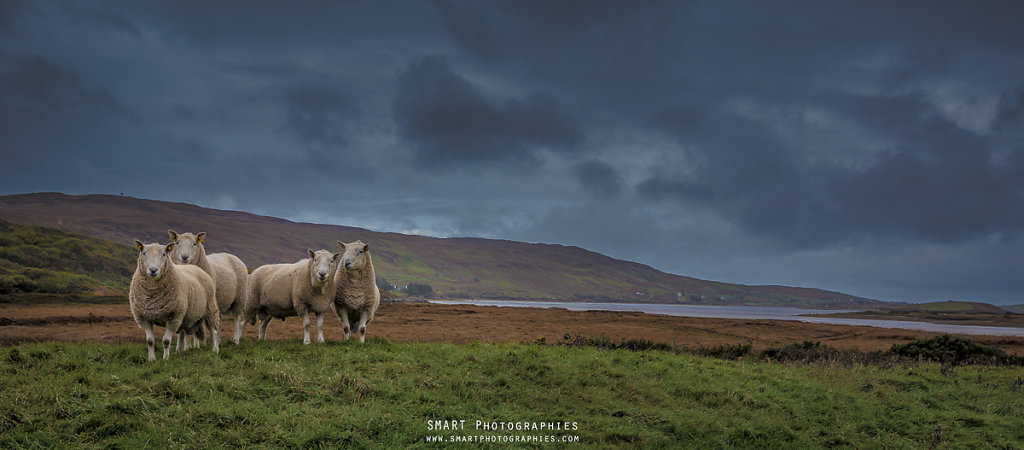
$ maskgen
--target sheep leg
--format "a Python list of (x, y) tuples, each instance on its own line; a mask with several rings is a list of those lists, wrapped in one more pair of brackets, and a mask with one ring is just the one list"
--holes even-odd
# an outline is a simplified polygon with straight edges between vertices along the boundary
[(303, 343), (304, 345), (308, 345), (310, 342), (310, 334), (309, 330), (310, 326), (310, 321), (308, 312), (304, 312), (302, 315), (303, 331), (304, 332)]
[(267, 327), (271, 319), (270, 317), (266, 317), (261, 320), (259, 331), (259, 340), (265, 341), (266, 339)]
[(365, 329), (366, 322), (368, 315), (366, 311), (360, 311), (360, 318), (356, 329), (360, 336), (359, 340), (361, 344), (365, 341), (366, 331), (366, 327)]
[(155, 359), (154, 343), (155, 343), (153, 328), (153, 324), (148, 321), (143, 321), (141, 324), (141, 328), (145, 331), (148, 353), (148, 361), (154, 361)]
[(344, 337), (346, 341), (350, 338), (350, 334), (351, 330), (348, 315), (348, 310), (343, 306), (337, 306), (336, 311), (343, 325)]
[(236, 312), (234, 316), (234, 333), (233, 340), (235, 344), (239, 343), (242, 335), (244, 327), (244, 321), (241, 312)]
[(184, 330), (179, 330), (177, 338), (177, 344), (175, 350), (176, 353), (188, 348), (188, 343), (190, 342), (190, 338), (186, 338), (186, 334)]
[(213, 319), (207, 318), (206, 320), (206, 324), (210, 332), (211, 342), (211, 348), (214, 353), (219, 353), (220, 330), (218, 326), (215, 324)]
[(194, 334), (192, 335), (193, 343), (193, 347), (198, 349), (205, 340), (205, 335), (204, 330), (202, 324), (202, 320), (193, 328)]
[(169, 359), (170, 353), (170, 348), (172, 341), (175, 327), (169, 325), (165, 328), (165, 332), (163, 338), (163, 343), (164, 347), (163, 352), (163, 359), (165, 360)]
[(323, 312), (319, 312), (315, 314), (316, 318), (317, 338), (318, 343), (325, 343), (323, 332)]

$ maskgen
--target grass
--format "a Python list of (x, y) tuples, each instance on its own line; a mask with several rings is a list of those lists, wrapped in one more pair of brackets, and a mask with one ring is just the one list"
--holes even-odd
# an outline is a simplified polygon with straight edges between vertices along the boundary
[[(0, 448), (80, 446), (147, 447), (269, 446), (286, 447), (383, 447), (434, 446), (425, 442), (427, 435), (530, 435), (536, 432), (475, 432), (474, 421), (578, 422), (578, 430), (551, 435), (576, 435), (585, 446), (800, 448), (830, 446), (921, 448), (937, 443), (939, 447), (1019, 447), (1024, 445), (1024, 430), (1019, 426), (1024, 407), (1019, 368), (962, 366), (944, 369), (935, 364), (890, 368), (736, 361), (654, 350), (637, 351), (515, 343), (493, 344), (398, 343), (372, 338), (363, 347), (353, 342), (303, 346), (296, 341), (252, 342), (225, 346), (218, 356), (205, 349), (172, 355), (170, 360), (146, 363), (144, 345), (85, 343), (26, 344), (0, 349)], [(466, 431), (428, 432), (428, 420), (467, 420)]]

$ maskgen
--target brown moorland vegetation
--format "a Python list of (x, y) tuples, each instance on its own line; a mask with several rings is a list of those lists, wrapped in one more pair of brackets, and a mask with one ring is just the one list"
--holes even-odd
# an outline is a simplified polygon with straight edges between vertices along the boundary
[(810, 288), (729, 284), (666, 273), (638, 263), (611, 258), (579, 247), (474, 238), (436, 238), (377, 232), (351, 227), (304, 223), (234, 211), (215, 210), (192, 205), (108, 195), (71, 196), (55, 193), (0, 196), (0, 219), (15, 223), (50, 227), (75, 232), (128, 245), (132, 239), (166, 241), (166, 230), (208, 232), (207, 252), (233, 252), (251, 268), (268, 263), (290, 262), (303, 258), (307, 247), (335, 249), (335, 240), (372, 242), (376, 272), (396, 284), (423, 283), (431, 286), (436, 295), (454, 298), (550, 299), (570, 300), (710, 304), (811, 306), (829, 308), (878, 307), (883, 303), (847, 294)]

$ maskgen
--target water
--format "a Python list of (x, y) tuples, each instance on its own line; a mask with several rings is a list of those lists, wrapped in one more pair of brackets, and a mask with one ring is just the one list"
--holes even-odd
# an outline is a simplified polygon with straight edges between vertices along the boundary
[(894, 328), (957, 334), (1007, 336), (1015, 336), (1024, 337), (1024, 328), (940, 324), (912, 321), (881, 320), (831, 317), (809, 317), (805, 314), (827, 314), (843, 312), (852, 312), (856, 310), (827, 310), (784, 307), (718, 306), (692, 305), (563, 302), (508, 301), (494, 300), (469, 300), (465, 301), (431, 300), (432, 303), (447, 304), (468, 304), (484, 306), (560, 308), (577, 311), (625, 311), (688, 317), (764, 320), (792, 320), (811, 323), (869, 326), (885, 328)]

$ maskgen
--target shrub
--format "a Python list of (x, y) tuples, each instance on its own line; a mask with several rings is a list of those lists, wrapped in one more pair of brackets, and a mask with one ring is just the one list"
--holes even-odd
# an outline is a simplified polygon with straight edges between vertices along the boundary
[(1015, 359), (1008, 356), (1005, 351), (994, 346), (982, 344), (965, 337), (947, 334), (943, 334), (929, 339), (921, 339), (905, 344), (894, 345), (888, 352), (897, 355), (944, 363), (956, 364), (975, 363), (1008, 363)]
[(381, 293), (395, 290), (398, 288), (394, 284), (390, 282), (383, 277), (376, 277), (376, 284), (378, 288)]
[(407, 288), (407, 293), (412, 296), (424, 296), (433, 294), (432, 286), (425, 284), (410, 283)]
[(673, 348), (669, 344), (655, 342), (644, 339), (612, 342), (609, 338), (603, 336), (597, 338), (593, 338), (580, 335), (572, 335), (567, 333), (555, 344), (560, 346), (577, 347), (587, 346), (600, 348), (610, 350), (619, 350), (642, 351), (646, 350), (673, 351)]

